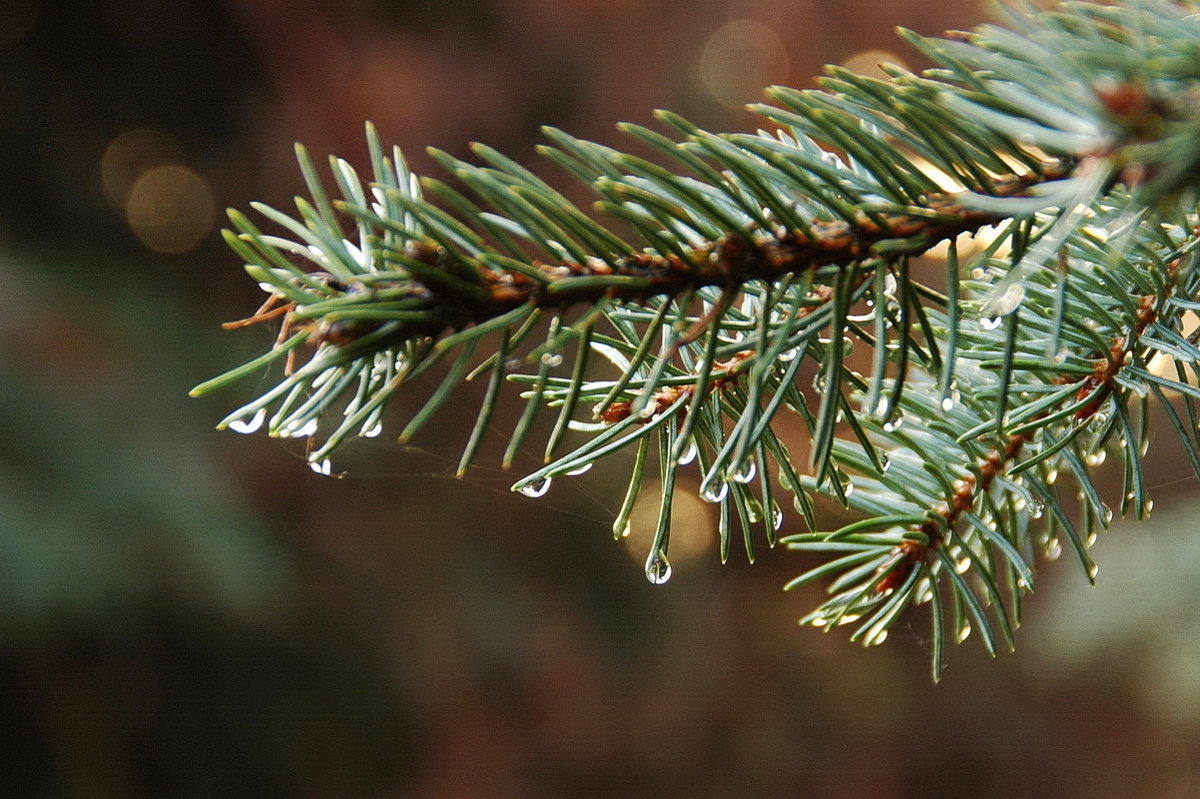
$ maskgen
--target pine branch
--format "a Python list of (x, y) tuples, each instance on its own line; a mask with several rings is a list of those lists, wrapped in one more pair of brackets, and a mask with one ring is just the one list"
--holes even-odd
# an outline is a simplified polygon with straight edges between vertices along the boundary
[[(351, 436), (379, 436), (390, 396), (445, 360), (445, 377), (399, 435), (415, 436), (465, 379), (487, 375), (483, 404), (459, 465), (465, 472), (482, 443), (507, 381), (523, 385), (525, 404), (504, 457), (506, 467), (532, 434), (541, 408), (557, 410), (544, 448), (546, 464), (513, 485), (532, 497), (614, 453), (635, 450), (628, 489), (612, 529), (620, 537), (657, 459), (660, 512), (645, 572), (652, 583), (668, 580), (671, 503), (680, 469), (698, 465), (701, 497), (718, 505), (722, 560), (728, 557), (737, 526), (751, 560), (758, 531), (773, 546), (784, 519), (777, 488), (787, 491), (809, 531), (782, 537), (790, 549), (833, 554), (789, 585), (829, 580), (830, 598), (803, 621), (827, 628), (857, 623), (853, 639), (878, 644), (909, 605), (930, 602), (937, 678), (947, 629), (960, 641), (976, 628), (989, 653), (1011, 642), (1038, 555), (1070, 548), (1094, 579), (1088, 545), (1113, 517), (1091, 475), (1110, 450), (1123, 460), (1121, 512), (1143, 517), (1150, 509), (1142, 468), (1152, 396), (1168, 417), (1200, 476), (1196, 407), (1200, 346), (1183, 325), (1197, 304), (1195, 183), (1199, 168), (1200, 20), (1186, 3), (1131, 1), (1009, 12), (1010, 29), (988, 26), (938, 39), (907, 38), (940, 66), (919, 76), (892, 67), (885, 81), (831, 68), (821, 90), (768, 89), (773, 105), (754, 106), (775, 131), (715, 136), (665, 111), (658, 118), (677, 138), (631, 124), (621, 130), (663, 157), (661, 165), (549, 129), (541, 154), (596, 193), (595, 214), (578, 208), (548, 183), (489, 147), (476, 146), (477, 165), (431, 150), (454, 184), (412, 175), (398, 150), (387, 156), (369, 125), (372, 179), (366, 185), (344, 160), (329, 162), (339, 198), (330, 197), (303, 147), (296, 149), (312, 200), (297, 199), (295, 217), (255, 205), (277, 233), (265, 233), (236, 210), (225, 238), (269, 297), (255, 314), (230, 328), (279, 321), (279, 336), (270, 352), (195, 389), (198, 394), (282, 364), (278, 384), (222, 421), (220, 427), (308, 439), (312, 468), (328, 475), (331, 453)], [(774, 428), (783, 409), (799, 414), (809, 463), (796, 462)], [(815, 498), (823, 493), (860, 515), (840, 530), (822, 533)], [(946, 244), (945, 290), (931, 287), (917, 258)], [(1076, 512), (1060, 493), (1060, 470), (1080, 493)], [(531, 368), (510, 374), (514, 355)]]

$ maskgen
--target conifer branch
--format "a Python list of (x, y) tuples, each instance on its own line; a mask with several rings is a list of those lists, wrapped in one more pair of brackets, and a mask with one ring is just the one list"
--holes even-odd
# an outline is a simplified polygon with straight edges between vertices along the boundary
[[(910, 605), (930, 603), (936, 679), (948, 631), (959, 641), (975, 629), (989, 653), (1012, 641), (1039, 554), (1071, 549), (1093, 579), (1090, 540), (1112, 520), (1092, 473), (1110, 451), (1123, 461), (1120, 511), (1142, 517), (1151, 507), (1142, 471), (1152, 397), (1168, 417), (1199, 476), (1200, 346), (1184, 319), (1200, 311), (1196, 190), (1200, 167), (1200, 72), (1195, 60), (1200, 21), (1191, 3), (1125, 0), (1009, 12), (1008, 29), (989, 25), (934, 40), (903, 34), (939, 66), (919, 76), (893, 67), (879, 80), (832, 67), (819, 90), (768, 89), (771, 105), (754, 106), (774, 130), (716, 136), (664, 111), (657, 117), (674, 136), (627, 124), (621, 131), (662, 156), (661, 165), (549, 129), (541, 154), (595, 192), (595, 209), (584, 211), (520, 164), (480, 144), (474, 164), (431, 150), (453, 182), (414, 176), (396, 149), (387, 155), (370, 126), (371, 180), (335, 157), (329, 165), (338, 196), (330, 195), (303, 147), (297, 151), (311, 199), (296, 200), (296, 217), (256, 204), (273, 233), (233, 210), (227, 241), (269, 296), (257, 312), (226, 327), (280, 323), (271, 351), (195, 389), (201, 394), (267, 368), (282, 371), (278, 384), (222, 420), (220, 427), (307, 439), (313, 470), (331, 473), (330, 453), (351, 437), (380, 435), (389, 398), (444, 362), (444, 377), (399, 436), (414, 437), (464, 380), (487, 376), (483, 402), (459, 466), (463, 473), (477, 453), (508, 381), (522, 385), (525, 403), (504, 456), (506, 467), (538, 428), (538, 413), (553, 408), (543, 466), (513, 484), (532, 497), (616, 452), (636, 453), (613, 533), (626, 534), (633, 505), (656, 473), (661, 501), (645, 575), (655, 584), (668, 580), (671, 503), (681, 469), (697, 468), (700, 496), (717, 505), (723, 561), (739, 529), (749, 559), (759, 536), (774, 546), (783, 523), (782, 487), (808, 531), (783, 535), (787, 548), (831, 555), (788, 586), (828, 581), (829, 598), (803, 620), (824, 628), (856, 624), (852, 639), (874, 645)], [(808, 463), (793, 460), (774, 423), (785, 410), (799, 415)], [(816, 495), (829, 496), (858, 515), (842, 529), (822, 532)], [(917, 259), (941, 243), (947, 248), (944, 288), (935, 288)], [(1081, 497), (1076, 511), (1061, 495), (1060, 471)], [(512, 374), (514, 356), (530, 368)]]

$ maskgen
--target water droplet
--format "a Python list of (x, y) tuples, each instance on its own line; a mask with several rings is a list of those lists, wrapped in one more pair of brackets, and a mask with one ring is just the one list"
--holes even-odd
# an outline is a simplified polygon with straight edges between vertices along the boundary
[(541, 357), (541, 362), (546, 365), (552, 367), (556, 367), (562, 364), (563, 358), (561, 354), (553, 353), (544, 353)]
[(379, 436), (383, 430), (383, 426), (381, 422), (376, 422), (374, 425), (361, 431), (361, 436), (367, 438), (374, 438)]
[(1107, 457), (1107, 451), (1104, 449), (1100, 449), (1090, 453), (1085, 457), (1085, 461), (1088, 466), (1096, 467), (1102, 465), (1105, 461)]
[(956, 641), (960, 643), (964, 642), (970, 635), (972, 631), (972, 626), (968, 623), (964, 623), (958, 630), (956, 634)]
[(1029, 507), (1030, 517), (1034, 519), (1039, 519), (1043, 517), (1044, 513), (1044, 504), (1036, 499), (1030, 503)]
[(854, 485), (849, 476), (842, 472), (838, 472), (837, 477), (842, 493), (845, 497), (849, 497), (854, 492)]
[(1045, 553), (1047, 560), (1056, 560), (1062, 555), (1062, 548), (1060, 543), (1057, 538), (1055, 538), (1050, 540), (1046, 547)]
[(969, 557), (963, 557), (956, 563), (956, 567), (955, 569), (957, 573), (962, 574), (969, 570), (971, 565), (971, 561)]
[(930, 582), (927, 578), (923, 578), (918, 585), (916, 592), (916, 596), (915, 600), (917, 604), (924, 604), (929, 602), (932, 598), (933, 589)]
[(1025, 294), (1025, 287), (1020, 283), (1013, 283), (997, 294), (993, 294), (984, 304), (980, 311), (982, 316), (995, 318), (1003, 316), (1012, 312), (1021, 304)]
[(549, 489), (551, 484), (551, 477), (544, 477), (540, 479), (522, 486), (518, 489), (520, 493), (528, 497), (536, 498), (545, 495)]
[(877, 454), (881, 473), (886, 473), (889, 469), (891, 465), (891, 459), (885, 452), (878, 452)]
[(670, 578), (672, 574), (672, 569), (670, 564), (663, 554), (659, 553), (651, 556), (646, 565), (645, 572), (648, 581), (655, 585), (660, 585), (666, 583)]
[(713, 474), (702, 483), (700, 494), (701, 498), (708, 502), (717, 503), (723, 501), (728, 493), (728, 485), (722, 476), (717, 474)]
[(266, 410), (264, 408), (259, 410), (249, 419), (237, 419), (232, 421), (228, 424), (228, 428), (236, 433), (245, 434), (249, 434), (255, 432), (261, 428), (266, 416)]
[(1085, 542), (1085, 546), (1089, 548), (1093, 546), (1097, 539), (1097, 533), (1093, 531), (1089, 533), (1086, 537)]
[(1045, 480), (1046, 484), (1052, 485), (1056, 482), (1059, 473), (1057, 469), (1052, 469), (1046, 473)]
[(693, 462), (696, 458), (698, 454), (698, 445), (694, 439), (690, 439), (686, 447), (677, 459), (677, 464), (681, 466), (687, 465)]
[(950, 412), (954, 407), (956, 403), (954, 399), (950, 396), (945, 396), (941, 401), (941, 408), (943, 412)]
[(824, 627), (828, 625), (828, 621), (825, 617), (817, 616), (811, 618), (809, 622), (812, 626), (817, 627)]
[(1094, 580), (1097, 577), (1099, 566), (1094, 562), (1089, 563), (1087, 571), (1090, 579)]
[(738, 465), (730, 475), (731, 479), (739, 483), (746, 484), (752, 482), (757, 473), (757, 468), (755, 462), (752, 458), (748, 458)]
[(772, 505), (772, 520), (773, 528), (776, 532), (782, 528), (784, 519), (784, 515), (780, 507), (776, 505)]
[(1154, 500), (1147, 500), (1144, 505), (1145, 513), (1149, 514), (1153, 510), (1154, 504)]
[(1106, 526), (1112, 523), (1114, 514), (1111, 508), (1105, 504), (1102, 504), (1101, 508), (1103, 521)]
[(1013, 504), (1014, 510), (1018, 512), (1025, 509), (1027, 505), (1027, 501), (1022, 497), (1018, 497)]
[(791, 348), (779, 353), (778, 360), (785, 363), (793, 361), (798, 356), (798, 348)]
[(313, 472), (323, 476), (330, 476), (332, 469), (331, 461), (328, 457), (321, 461), (313, 461), (309, 463), (309, 465)]
[(903, 423), (904, 419), (903, 413), (896, 409), (882, 426), (883, 431), (887, 433), (891, 433), (900, 429)]
[(576, 476), (581, 475), (591, 470), (594, 465), (594, 462), (587, 462), (576, 468), (562, 473), (566, 476)]
[(980, 325), (986, 330), (996, 330), (1000, 325), (1003, 319), (999, 316), (992, 316), (990, 317), (984, 317), (980, 319)]

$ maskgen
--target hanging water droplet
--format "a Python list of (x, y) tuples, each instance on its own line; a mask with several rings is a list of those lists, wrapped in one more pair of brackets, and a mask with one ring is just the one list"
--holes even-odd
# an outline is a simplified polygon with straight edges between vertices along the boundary
[(877, 454), (881, 473), (886, 473), (889, 469), (891, 465), (891, 460), (887, 453), (879, 452)]
[(1022, 497), (1018, 497), (1013, 504), (1013, 509), (1018, 512), (1025, 509), (1027, 505), (1026, 499)]
[(932, 598), (933, 588), (928, 578), (922, 578), (917, 587), (915, 600), (917, 604), (924, 604), (929, 602)]
[(730, 477), (736, 482), (744, 484), (750, 483), (755, 477), (757, 473), (757, 468), (755, 462), (752, 458), (747, 458), (735, 468)]
[(954, 409), (955, 404), (955, 400), (950, 396), (945, 396), (941, 401), (941, 408), (943, 412), (949, 412)]
[(377, 422), (372, 426), (365, 429), (360, 433), (361, 436), (367, 438), (373, 438), (377, 437), (382, 433), (383, 427), (382, 422)]
[(855, 487), (850, 477), (843, 472), (839, 472), (837, 476), (842, 493), (847, 499), (853, 492)]
[(232, 421), (228, 424), (228, 428), (236, 433), (245, 434), (249, 434), (254, 432), (261, 428), (266, 416), (266, 410), (264, 408), (258, 410), (250, 419), (237, 419)]
[(545, 365), (552, 367), (556, 367), (562, 364), (563, 358), (561, 354), (548, 352), (543, 354), (541, 357), (541, 362)]
[(1107, 455), (1107, 451), (1104, 449), (1099, 449), (1085, 456), (1085, 462), (1088, 466), (1095, 467), (1102, 465), (1106, 461)]
[(693, 462), (696, 458), (698, 454), (698, 446), (695, 439), (690, 439), (686, 447), (677, 459), (677, 464), (681, 466), (687, 465)]
[(672, 569), (670, 564), (663, 554), (659, 553), (650, 558), (647, 562), (645, 572), (647, 578), (649, 582), (655, 585), (660, 585), (666, 583), (670, 578), (672, 574)]
[(728, 485), (722, 476), (713, 473), (702, 485), (700, 494), (701, 498), (708, 502), (717, 503), (723, 501), (728, 493)]
[(968, 623), (964, 623), (958, 630), (956, 634), (956, 641), (961, 644), (963, 642), (969, 637), (972, 631), (972, 626)]
[(955, 569), (957, 573), (962, 574), (968, 571), (971, 565), (971, 561), (969, 557), (963, 556), (956, 564)]
[(791, 348), (781, 352), (778, 357), (778, 360), (785, 363), (793, 361), (798, 356), (798, 348)]
[(1099, 567), (1097, 563), (1091, 562), (1088, 566), (1087, 570), (1090, 579), (1094, 580), (1097, 576)]
[(1060, 543), (1057, 538), (1053, 538), (1048, 543), (1046, 547), (1045, 553), (1047, 560), (1056, 560), (1062, 555), (1062, 548)]
[(562, 473), (566, 476), (576, 476), (581, 475), (589, 471), (593, 466), (595, 462), (587, 462), (576, 468)]
[(993, 316), (989, 317), (984, 317), (980, 319), (980, 325), (986, 330), (994, 330), (998, 328), (1002, 321), (1002, 317), (998, 316)]
[(1085, 542), (1085, 547), (1089, 548), (1093, 546), (1097, 539), (1097, 533), (1093, 531), (1089, 533), (1086, 537)]
[(331, 461), (328, 457), (321, 461), (311, 461), (309, 464), (311, 470), (316, 473), (323, 476), (329, 476), (332, 470)]
[(1044, 513), (1044, 504), (1036, 499), (1029, 504), (1030, 517), (1033, 519), (1039, 519), (1043, 517)]
[(1154, 500), (1147, 500), (1144, 505), (1144, 509), (1146, 514), (1152, 512), (1154, 505)]
[(1056, 482), (1059, 473), (1057, 469), (1052, 469), (1047, 472), (1045, 477), (1045, 481), (1047, 485), (1052, 485)]
[(1101, 507), (1103, 523), (1107, 526), (1113, 521), (1114, 514), (1111, 508), (1105, 504), (1102, 504)]
[(887, 433), (892, 433), (900, 429), (903, 424), (904, 418), (902, 411), (895, 410), (888, 419), (882, 426), (883, 431)]
[(522, 486), (518, 489), (520, 493), (528, 497), (536, 498), (545, 495), (549, 489), (551, 484), (551, 477), (543, 477), (543, 478)]
[(773, 528), (776, 532), (782, 528), (784, 519), (784, 515), (781, 509), (778, 505), (772, 504), (772, 522)]

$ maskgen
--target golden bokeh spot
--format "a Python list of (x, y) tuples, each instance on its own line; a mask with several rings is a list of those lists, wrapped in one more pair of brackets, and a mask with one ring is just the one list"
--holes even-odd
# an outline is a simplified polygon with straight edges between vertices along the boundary
[(192, 170), (178, 165), (168, 165), (153, 168), (138, 178), (130, 191), (125, 210), (128, 223), (139, 239), (149, 248), (162, 253), (175, 254), (185, 252), (196, 247), (211, 230), (215, 221), (215, 207), (213, 195), (206, 182)]
[(147, 172), (153, 168), (183, 161), (183, 153), (177, 144), (163, 132), (146, 128), (138, 128), (121, 133), (108, 144), (101, 161), (101, 180), (106, 197), (115, 208), (123, 209), (136, 182)]
[[(702, 500), (692, 492), (677, 488), (672, 501), (670, 542), (667, 556), (671, 563), (676, 566), (696, 560), (710, 552), (715, 544), (716, 536), (713, 514), (714, 506)], [(635, 504), (630, 519), (629, 534), (621, 539), (631, 557), (642, 564), (648, 556), (657, 525), (661, 494), (657, 487), (647, 485)]]
[(887, 63), (908, 69), (904, 61), (893, 53), (884, 50), (870, 49), (855, 54), (841, 62), (841, 66), (854, 73), (869, 77), (882, 78), (886, 77), (886, 73), (880, 67), (880, 63)]
[(709, 93), (722, 104), (737, 108), (757, 98), (764, 87), (772, 84), (786, 82), (789, 72), (789, 57), (781, 39), (771, 28), (756, 20), (742, 19), (729, 22), (712, 33), (701, 50), (697, 74)]

